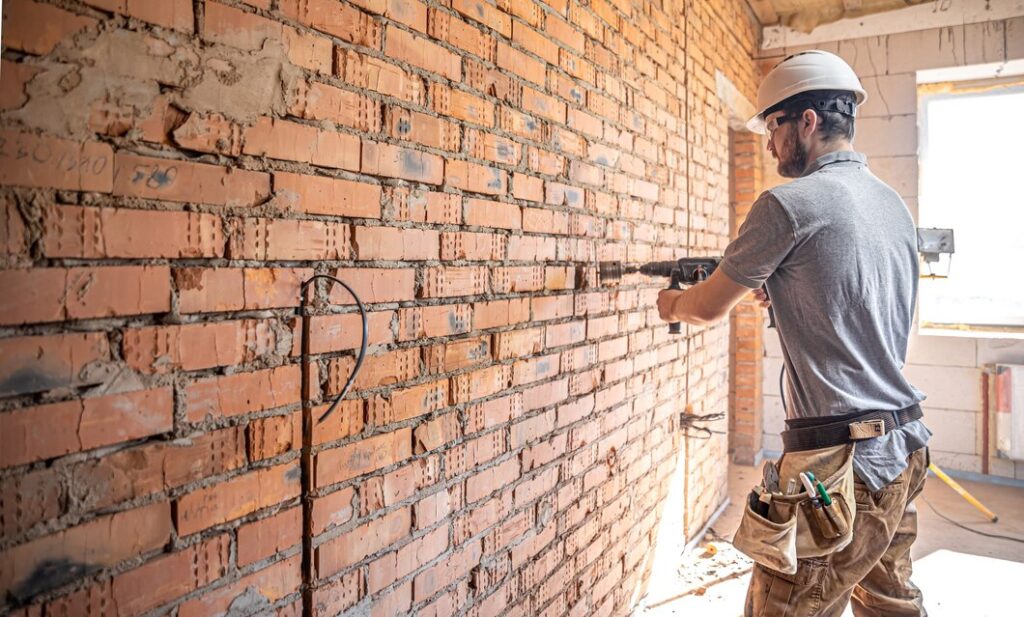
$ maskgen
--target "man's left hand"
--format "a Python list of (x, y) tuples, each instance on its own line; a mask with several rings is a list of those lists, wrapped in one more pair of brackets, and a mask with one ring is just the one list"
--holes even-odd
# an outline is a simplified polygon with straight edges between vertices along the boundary
[(687, 291), (683, 290), (677, 290), (667, 289), (659, 292), (657, 304), (660, 317), (667, 322), (678, 322), (683, 320), (673, 317), (673, 309), (677, 300)]

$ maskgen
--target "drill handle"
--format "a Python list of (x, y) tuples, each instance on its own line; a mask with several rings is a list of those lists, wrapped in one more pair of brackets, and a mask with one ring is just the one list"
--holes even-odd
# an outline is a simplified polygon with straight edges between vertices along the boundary
[[(669, 289), (674, 290), (681, 290), (682, 288), (681, 279), (682, 281), (682, 272), (677, 268), (672, 271)], [(669, 334), (681, 334), (681, 322), (669, 322)]]

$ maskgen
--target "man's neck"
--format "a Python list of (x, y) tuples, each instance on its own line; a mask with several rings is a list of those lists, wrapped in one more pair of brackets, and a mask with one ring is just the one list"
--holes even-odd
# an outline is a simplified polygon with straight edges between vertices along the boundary
[(828, 154), (836, 152), (853, 152), (852, 143), (847, 140), (843, 139), (827, 142), (819, 140), (814, 142), (808, 150), (807, 166), (804, 171), (812, 165), (821, 157)]

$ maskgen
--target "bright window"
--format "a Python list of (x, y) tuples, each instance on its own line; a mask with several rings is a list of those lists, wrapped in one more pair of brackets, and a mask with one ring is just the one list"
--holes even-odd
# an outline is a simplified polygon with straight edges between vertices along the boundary
[(1000, 84), (971, 82), (921, 85), (919, 90), (921, 153), (920, 164), (919, 227), (953, 228), (955, 236), (955, 253), (951, 260), (948, 279), (921, 280), (919, 307), (921, 325), (926, 328), (1013, 332), (1024, 332), (1024, 115), (1024, 83), (1018, 80)]

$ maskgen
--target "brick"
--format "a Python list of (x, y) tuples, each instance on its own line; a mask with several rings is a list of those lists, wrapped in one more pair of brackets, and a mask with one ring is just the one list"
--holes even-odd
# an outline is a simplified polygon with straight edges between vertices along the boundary
[(445, 166), (445, 184), (465, 191), (495, 195), (503, 195), (507, 193), (508, 178), (506, 171), (463, 161), (449, 160)]
[(420, 32), (425, 32), (427, 27), (427, 8), (425, 4), (416, 0), (385, 0), (381, 2), (377, 0), (356, 0), (355, 4), (372, 13), (381, 15), (408, 26)]
[(465, 215), (465, 224), (479, 226), (513, 230), (522, 228), (522, 217), (521, 208), (515, 204), (506, 203), (476, 199), (469, 199), (466, 204)]
[(113, 194), (118, 196), (157, 199), (178, 202), (192, 202), (235, 207), (254, 206), (270, 197), (270, 179), (269, 174), (244, 170), (236, 168), (118, 153), (114, 159), (114, 170)]
[(362, 152), (362, 171), (368, 174), (394, 178), (399, 178), (431, 184), (440, 185), (444, 176), (444, 161), (440, 156), (416, 150), (364, 140)]
[(242, 136), (243, 143), (242, 150), (244, 154), (294, 161), (325, 167), (354, 171), (358, 171), (360, 164), (360, 138), (349, 134), (324, 130), (306, 125), (274, 118), (260, 117), (252, 127), (246, 128)]
[(231, 219), (229, 226), (232, 232), (226, 255), (233, 259), (260, 260), (285, 260), (289, 261), (347, 259), (350, 251), (349, 241), (350, 225), (341, 223), (307, 220), (280, 220), (259, 218)]
[(41, 249), (46, 257), (93, 258), (210, 258), (224, 256), (224, 238), (220, 218), (212, 214), (178, 211), (147, 211), (118, 208), (51, 205), (44, 209)]
[(302, 420), (300, 412), (294, 412), (286, 415), (266, 417), (254, 420), (247, 426), (247, 445), (248, 453), (250, 461), (257, 461), (277, 456), (302, 447)]
[(406, 261), (437, 260), (439, 252), (439, 232), (431, 230), (385, 227), (360, 227), (355, 227), (354, 246), (357, 260), (397, 260)]
[(100, 9), (128, 16), (164, 27), (189, 33), (193, 33), (194, 27), (193, 4), (188, 0), (168, 0), (164, 2), (155, 3), (144, 0), (85, 0), (85, 3)]
[(319, 420), (331, 405), (328, 404), (313, 408), (313, 415), (317, 420), (313, 428), (313, 441), (315, 445), (331, 442), (358, 434), (363, 431), (365, 425), (364, 416), (365, 401), (358, 399), (341, 401), (333, 413), (324, 421)]
[[(110, 193), (112, 189), (115, 164), (113, 152), (109, 145), (93, 141), (78, 142), (5, 130), (0, 133), (0, 184), (12, 186), (40, 187), (68, 190)], [(22, 1), (21, 5), (36, 4)], [(51, 9), (50, 5), (38, 5)]]
[(546, 78), (546, 70), (545, 63), (537, 60), (499, 41), (497, 49), (497, 65), (501, 68), (516, 74), (530, 82), (544, 86)]
[(436, 9), (430, 9), (428, 24), (428, 32), (430, 36), (436, 39), (445, 41), (463, 51), (493, 63), (495, 51), (495, 42), (493, 37), (471, 24), (462, 21), (456, 17)]
[(258, 594), (258, 602), (270, 604), (298, 591), (302, 583), (302, 558), (298, 555), (288, 559), (276, 562), (263, 569), (238, 579), (232, 583), (218, 587), (181, 604), (178, 613), (178, 617), (198, 617), (217, 614), (228, 614), (237, 603), (239, 597), (250, 597), (253, 593)]
[(469, 332), (471, 328), (471, 307), (467, 304), (429, 306), (403, 309), (399, 310), (399, 341), (448, 336)]
[(6, 302), (0, 302), (0, 323), (11, 324), (119, 316), (166, 312), (170, 310), (170, 284), (169, 269), (164, 266), (145, 267), (121, 266), (96, 268), (9, 270), (0, 272), (0, 286), (11, 292)]
[(481, 303), (474, 303), (473, 308), (473, 330), (481, 330), (512, 325), (528, 321), (530, 317), (529, 299), (523, 298), (521, 299), (503, 300)]
[(538, 327), (498, 333), (494, 335), (495, 358), (499, 360), (513, 359), (538, 353), (544, 348), (543, 328)]
[(406, 31), (393, 27), (387, 27), (385, 34), (385, 42), (384, 51), (387, 56), (403, 61), (456, 82), (461, 81), (462, 74), (460, 57), (423, 37), (418, 37)]
[(299, 31), (289, 26), (283, 26), (283, 43), (289, 59), (293, 64), (321, 73), (330, 73), (332, 69), (332, 59), (333, 45), (330, 39), (312, 34)]
[(122, 450), (98, 459), (89, 459), (73, 466), (71, 472), (69, 497), (81, 509), (104, 509), (119, 503), (183, 485), (219, 473), (238, 468), (246, 463), (244, 431), (237, 427), (190, 436), (186, 439), (172, 442), (153, 442)]
[(4, 79), (0, 84), (0, 110), (6, 110), (17, 109), (29, 101), (25, 89), (26, 84), (42, 69), (29, 65), (5, 60), (1, 60), (0, 69), (3, 73)]
[[(309, 353), (315, 354), (359, 348), (362, 336), (360, 313), (346, 313), (348, 314), (315, 316), (310, 319), (310, 340)], [(394, 317), (394, 311), (376, 311), (367, 313), (369, 339), (367, 342), (368, 346), (390, 344), (394, 338), (391, 324)], [(298, 346), (300, 340), (298, 327), (301, 327), (301, 322), (297, 321), (292, 354), (297, 356), (300, 350)]]
[(21, 50), (31, 54), (40, 55), (48, 54), (60, 43), (70, 40), (72, 36), (84, 29), (93, 27), (98, 21), (90, 17), (77, 15), (51, 5), (25, 0), (8, 0), (8, 4), (4, 13), (3, 28), (6, 34), (5, 47)]
[[(363, 303), (378, 303), (410, 300), (414, 299), (415, 271), (410, 268), (343, 268), (335, 271), (334, 276), (346, 282), (356, 293)], [(329, 296), (331, 304), (347, 305), (356, 303), (351, 294), (339, 285), (335, 285), (331, 290)]]
[(411, 516), (408, 508), (404, 508), (369, 522), (347, 533), (327, 541), (316, 548), (314, 558), (317, 576), (321, 578), (326, 578), (343, 569), (397, 542), (408, 535), (411, 525)]
[[(109, 567), (140, 554), (162, 547), (171, 538), (170, 503), (161, 502), (99, 518), (72, 528), (39, 538), (3, 551), (0, 561), (0, 590), (4, 593), (18, 588), (20, 595), (30, 596), (58, 586), (80, 577), (80, 569), (73, 564), (88, 564), (94, 567)], [(41, 579), (33, 578), (31, 574), (48, 563), (65, 565), (48, 567), (48, 576)]]
[(448, 379), (423, 384), (409, 388), (393, 391), (387, 395), (377, 395), (370, 400), (368, 418), (371, 423), (380, 426), (421, 416), (447, 407), (449, 403), (449, 388)]
[(548, 382), (528, 389), (523, 392), (523, 410), (527, 412), (546, 407), (561, 402), (568, 398), (569, 394), (569, 379), (564, 378), (553, 382)]
[(424, 106), (426, 95), (426, 85), (422, 77), (414, 73), (407, 71), (393, 63), (366, 55), (352, 49), (335, 47), (334, 72), (352, 86), (397, 98), (417, 106)]
[(293, 462), (254, 471), (184, 495), (178, 499), (175, 511), (175, 525), (179, 534), (185, 536), (207, 528), (227, 522), (298, 496), (300, 492), (301, 471), (297, 463)]
[(281, 40), (283, 35), (281, 24), (252, 13), (233, 8), (220, 3), (211, 1), (205, 5), (202, 37), (208, 41), (254, 51), (259, 50), (267, 39)]
[(490, 128), (494, 125), (495, 112), (494, 104), (471, 93), (461, 90), (450, 88), (442, 84), (430, 83), (430, 92), (433, 111), (441, 115)]
[(176, 553), (155, 559), (138, 568), (116, 576), (112, 582), (112, 598), (119, 610), (127, 614), (141, 614), (215, 581), (227, 574), (230, 557), (230, 539), (225, 533), (199, 544), (194, 545)]
[(102, 365), (110, 359), (109, 343), (105, 334), (96, 332), (5, 338), (0, 341), (0, 356), (5, 360), (0, 366), (0, 396), (38, 392), (57, 388), (74, 387), (102, 382), (109, 374)]
[(451, 7), (465, 17), (478, 22), (496, 31), (507, 38), (511, 38), (512, 22), (509, 16), (501, 12), (491, 4), (470, 0), (453, 0)]
[(241, 131), (238, 125), (219, 114), (203, 114), (191, 113), (182, 125), (173, 130), (172, 134), (174, 142), (183, 149), (210, 153), (223, 154), (227, 156), (238, 156), (241, 152)]
[[(514, 42), (527, 50), (540, 57), (548, 63), (553, 65), (557, 64), (559, 59), (558, 46), (545, 35), (529, 26), (538, 24), (525, 24), (522, 22), (513, 22), (513, 31), (512, 38)], [(530, 4), (526, 5), (535, 7), (538, 6)]]
[(296, 364), (249, 373), (241, 373), (201, 380), (186, 386), (184, 392), (186, 421), (198, 422), (210, 419), (228, 417), (271, 409), (297, 403), (300, 399), (300, 369)]
[(442, 266), (426, 269), (423, 296), (430, 298), (481, 294), (486, 292), (489, 287), (489, 270), (481, 267), (468, 267)]
[(421, 564), (428, 563), (443, 553), (448, 547), (448, 528), (441, 527), (414, 540), (405, 545), (397, 551), (389, 553), (369, 564), (368, 589), (369, 593), (375, 593), (399, 580), (418, 568)]
[(457, 404), (467, 402), (492, 395), (508, 388), (511, 384), (511, 367), (504, 365), (498, 365), (452, 377), (452, 383), (453, 401)]
[(242, 567), (261, 560), (299, 544), (302, 538), (302, 508), (291, 508), (273, 516), (242, 526), (238, 530), (238, 565)]
[(461, 133), (458, 125), (437, 117), (395, 106), (388, 106), (385, 111), (385, 130), (389, 136), (398, 139), (415, 142), (429, 147), (447, 150), (453, 152), (461, 151)]
[(476, 337), (433, 346), (425, 349), (424, 354), (428, 372), (434, 374), (445, 373), (491, 362), (491, 347), (489, 337)]
[(529, 0), (498, 0), (496, 3), (499, 9), (514, 16), (521, 18), (530, 24), (535, 26), (540, 23), (543, 17), (543, 11), (537, 4)]
[(380, 218), (381, 187), (378, 185), (320, 176), (314, 176), (281, 172), (274, 172), (274, 189), (281, 196), (288, 209), (306, 213), (369, 218)]
[(288, 113), (301, 118), (318, 121), (325, 120), (362, 131), (375, 133), (381, 130), (381, 104), (366, 96), (358, 93), (311, 81), (298, 83), (288, 93)]
[(441, 490), (420, 500), (413, 505), (413, 518), (416, 529), (425, 529), (448, 517), (451, 512), (451, 498), (447, 490)]
[(515, 459), (509, 459), (501, 464), (491, 467), (466, 479), (466, 500), (470, 503), (475, 502), (491, 494), (495, 489), (510, 485), (520, 477), (520, 470), (519, 461)]
[(6, 476), (4, 483), (0, 483), (0, 536), (7, 540), (21, 535), (39, 523), (59, 516), (64, 510), (65, 494), (60, 473), (55, 467)]
[(336, 483), (398, 463), (412, 455), (411, 429), (399, 429), (334, 449), (322, 451), (316, 455), (314, 465), (314, 481), (317, 488)]
[(390, 218), (401, 221), (408, 221), (424, 223), (449, 224), (459, 224), (462, 220), (462, 203), (459, 195), (436, 192), (428, 192), (415, 189), (411, 190), (402, 188), (386, 188), (385, 193), (385, 211)]
[(282, 14), (320, 31), (337, 37), (347, 42), (371, 48), (379, 48), (381, 43), (381, 29), (380, 22), (352, 6), (335, 0), (281, 0), (279, 9)]
[(352, 519), (354, 514), (353, 501), (355, 491), (351, 486), (322, 496), (313, 498), (312, 525), (312, 531), (316, 535), (334, 527), (345, 524)]
[(0, 466), (7, 467), (41, 460), (170, 431), (173, 425), (173, 396), (170, 388), (159, 389), (105, 396), (23, 408), (0, 415), (0, 431), (3, 447), (0, 456)]
[(361, 597), (361, 590), (363, 586), (363, 571), (359, 569), (348, 573), (336, 580), (326, 585), (313, 590), (312, 600), (313, 606), (313, 615), (337, 615), (342, 613), (355, 605)]
[(415, 451), (421, 453), (437, 449), (452, 442), (460, 437), (458, 413), (449, 413), (441, 417), (424, 423), (417, 427), (414, 432)]
[(505, 257), (506, 237), (496, 234), (468, 232), (443, 232), (441, 236), (441, 257), (442, 261), (458, 260), (481, 261), (502, 261)]
[[(396, 384), (412, 380), (419, 376), (421, 371), (420, 350), (415, 348), (390, 351), (379, 355), (368, 355), (354, 383), (356, 389), (361, 390)], [(339, 392), (350, 374), (355, 362), (353, 356), (331, 359), (328, 364), (326, 394), (334, 394)]]
[(518, 165), (522, 157), (523, 148), (520, 144), (501, 136), (475, 129), (467, 129), (465, 143), (470, 156), (495, 162), (511, 165)]
[(492, 275), (492, 290), (496, 293), (538, 291), (544, 288), (544, 270), (536, 266), (522, 266), (520, 267), (495, 268)]
[(222, 322), (136, 328), (127, 329), (124, 334), (123, 351), (128, 364), (138, 370), (147, 373), (163, 373), (175, 370), (193, 370), (246, 363), (276, 351), (278, 340), (270, 322), (255, 320), (239, 320)]

